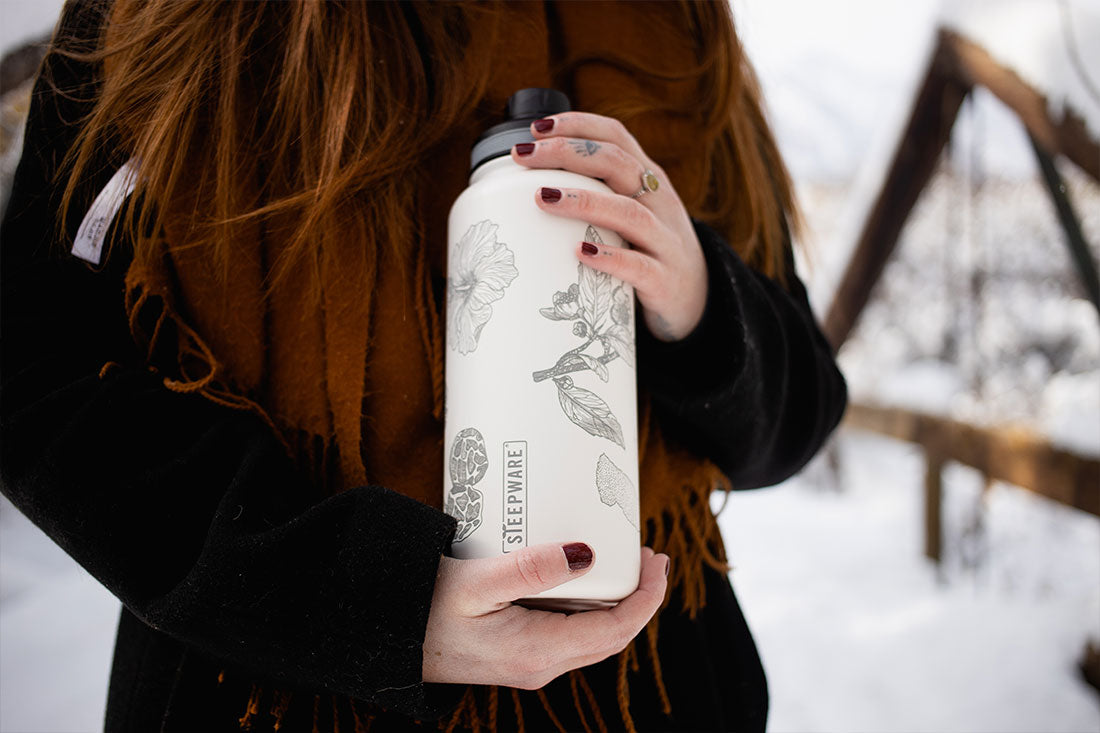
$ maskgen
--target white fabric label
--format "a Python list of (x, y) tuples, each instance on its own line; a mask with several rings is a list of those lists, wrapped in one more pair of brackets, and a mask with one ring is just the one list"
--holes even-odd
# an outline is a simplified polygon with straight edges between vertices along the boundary
[(127, 198), (133, 191), (137, 180), (138, 166), (136, 159), (131, 158), (116, 172), (96, 198), (82, 221), (73, 244), (72, 254), (93, 264), (99, 265), (106, 235), (111, 223)]

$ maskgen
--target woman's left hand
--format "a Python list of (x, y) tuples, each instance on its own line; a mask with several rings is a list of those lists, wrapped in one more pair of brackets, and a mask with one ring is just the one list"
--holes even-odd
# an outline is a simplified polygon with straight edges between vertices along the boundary
[[(633, 249), (587, 243), (575, 243), (577, 259), (632, 285), (641, 304), (644, 321), (656, 339), (675, 342), (691, 333), (701, 320), (707, 297), (707, 265), (688, 213), (664, 171), (647, 156), (635, 139), (618, 120), (589, 113), (568, 112), (535, 121), (531, 127), (536, 143), (517, 144), (510, 152), (514, 161), (526, 167), (564, 169), (604, 181), (615, 193), (603, 193), (571, 188), (540, 188), (535, 195), (537, 205), (544, 211), (614, 230), (632, 245)], [(651, 192), (642, 180), (647, 171), (655, 175), (659, 185)]]

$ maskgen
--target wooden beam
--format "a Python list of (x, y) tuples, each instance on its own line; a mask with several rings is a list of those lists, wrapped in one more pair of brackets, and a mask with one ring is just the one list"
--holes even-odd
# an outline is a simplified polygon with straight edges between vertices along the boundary
[(1021, 428), (983, 428), (936, 416), (895, 408), (854, 404), (849, 406), (845, 419), (846, 424), (924, 446), (930, 455), (971, 466), (990, 478), (1011, 483), (1069, 506), (1100, 516), (1100, 460), (1075, 454), (1057, 447)]
[(823, 323), (823, 330), (835, 352), (850, 335), (895, 247), (902, 228), (918, 198), (931, 177), (964, 98), (975, 85), (984, 86), (1015, 112), (1030, 135), (1048, 152), (1063, 155), (1100, 183), (1100, 143), (1091, 137), (1082, 117), (1066, 106), (1056, 119), (1046, 98), (976, 44), (951, 31), (941, 30), (933, 57), (882, 188), (870, 212)]
[(1014, 111), (1031, 136), (1047, 151), (1064, 156), (1100, 183), (1100, 143), (1091, 137), (1082, 117), (1066, 105), (1057, 117), (1047, 99), (1010, 69), (1002, 65), (980, 46), (953, 32), (941, 30), (941, 45), (945, 53), (945, 61), (951, 64), (955, 76), (961, 84), (985, 87), (1007, 106)]
[(36, 76), (49, 45), (51, 36), (47, 35), (36, 40), (25, 44), (5, 54), (0, 59), (0, 96), (9, 93), (19, 87), (26, 81)]
[(1087, 296), (1100, 316), (1100, 276), (1097, 271), (1097, 265), (1086, 242), (1067, 190), (1050, 154), (1035, 137), (1029, 137), (1037, 159), (1040, 169), (1064, 232), (1071, 259)]
[(1079, 661), (1079, 669), (1084, 680), (1100, 693), (1100, 645), (1095, 644), (1091, 641), (1088, 641)]
[(961, 104), (970, 90), (969, 85), (959, 81), (954, 57), (948, 55), (941, 39), (925, 77), (881, 190), (864, 225), (853, 253), (824, 321), (823, 330), (834, 350), (838, 350), (854, 327), (886, 263), (893, 252), (901, 230), (920, 194), (932, 177), (942, 150), (948, 140)]

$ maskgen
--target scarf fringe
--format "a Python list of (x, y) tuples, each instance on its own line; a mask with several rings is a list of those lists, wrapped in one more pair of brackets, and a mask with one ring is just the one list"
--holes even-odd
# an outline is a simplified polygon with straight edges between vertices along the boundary
[(555, 714), (549, 702), (544, 689), (539, 689), (535, 691), (539, 701), (544, 709), (547, 715), (559, 733), (569, 733)]
[(269, 713), (274, 719), (273, 730), (278, 731), (282, 726), (284, 717), (292, 699), (292, 694), (288, 692), (284, 692), (277, 690), (273, 693), (273, 701)]
[(587, 701), (593, 713), (596, 724), (600, 733), (608, 733), (608, 729), (601, 713), (593, 691), (587, 681), (583, 673), (578, 670), (574, 670), (569, 673), (576, 681), (584, 692)]
[(525, 733), (525, 722), (522, 710), (521, 700), (519, 690), (515, 688), (509, 688), (510, 690), (517, 719), (517, 733)]
[(369, 716), (362, 716), (357, 709), (354, 699), (349, 699), (349, 702), (354, 720), (355, 728), (355, 733), (369, 733), (371, 727), (373, 722), (373, 717)]
[[(261, 418), (288, 451), (290, 447), (274, 421), (263, 407), (253, 400), (231, 391), (218, 381), (223, 368), (205, 341), (173, 308), (167, 293), (150, 291), (139, 271), (132, 267), (126, 277), (125, 308), (129, 318), (129, 329), (136, 343), (146, 345), (145, 361), (150, 365), (169, 324), (175, 328), (177, 342), (175, 348), (179, 378), (164, 376), (163, 385), (171, 391), (184, 394), (197, 394), (217, 404), (233, 409), (252, 412)], [(101, 379), (111, 370), (113, 362), (106, 362), (99, 373)], [(200, 373), (192, 376), (197, 367)]]
[(499, 699), (499, 689), (496, 685), (489, 688), (488, 725), (489, 730), (496, 730), (497, 726)]
[(251, 692), (244, 715), (239, 720), (239, 725), (241, 730), (250, 731), (252, 728), (252, 717), (260, 713), (260, 700), (262, 696), (262, 688), (253, 682), (251, 688)]
[(576, 670), (571, 670), (568, 674), (574, 705), (577, 711), (584, 729), (585, 733), (594, 733), (588, 722), (587, 717), (584, 713), (584, 706), (581, 701), (580, 697), (579, 684), (578, 685)]
[(649, 658), (653, 666), (654, 676), (663, 712), (667, 715), (671, 714), (671, 704), (664, 681), (663, 674), (659, 658), (657, 645), (658, 633), (657, 623), (651, 623), (646, 626), (645, 631), (648, 643)]

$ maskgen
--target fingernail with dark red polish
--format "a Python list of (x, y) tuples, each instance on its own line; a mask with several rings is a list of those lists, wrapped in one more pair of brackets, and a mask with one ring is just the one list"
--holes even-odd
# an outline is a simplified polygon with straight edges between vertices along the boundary
[(548, 118), (544, 118), (535, 121), (533, 124), (536, 131), (540, 133), (546, 133), (553, 129), (555, 122), (555, 120)]
[(587, 544), (581, 543), (570, 543), (562, 547), (568, 563), (569, 570), (573, 572), (587, 568), (592, 564), (593, 557), (593, 553), (591, 549)]
[(560, 189), (543, 187), (540, 190), (541, 199), (545, 202), (550, 203), (555, 203), (561, 200), (562, 194)]
[(587, 242), (582, 242), (582, 253), (588, 255), (596, 255), (599, 251), (597, 245)]
[(670, 559), (666, 558), (665, 570), (664, 571), (666, 578), (669, 574), (670, 568)]
[(522, 156), (526, 156), (532, 154), (535, 148), (535, 143), (517, 143), (515, 147), (516, 154)]

